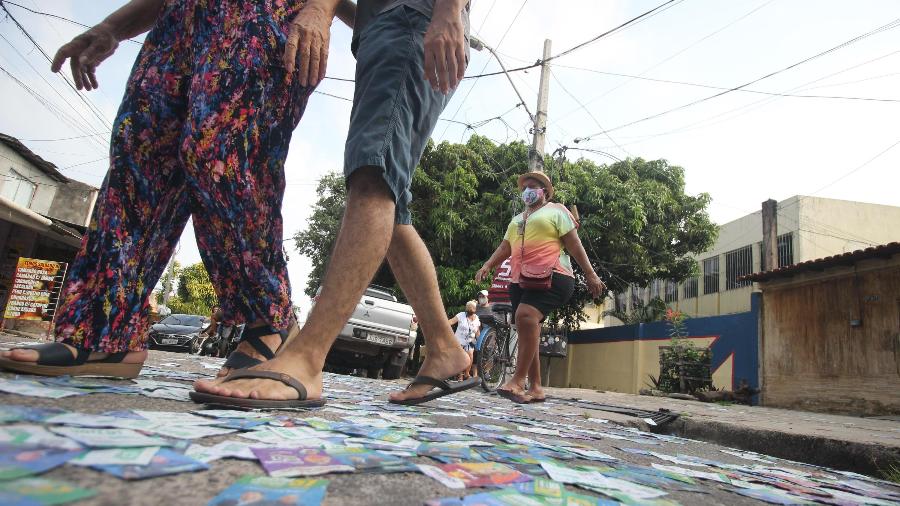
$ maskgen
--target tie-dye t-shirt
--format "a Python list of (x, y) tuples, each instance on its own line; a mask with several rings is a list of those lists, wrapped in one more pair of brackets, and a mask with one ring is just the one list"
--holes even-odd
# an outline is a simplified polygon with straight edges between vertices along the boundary
[[(579, 226), (577, 221), (565, 206), (557, 203), (548, 203), (528, 217), (524, 233), (524, 262), (530, 265), (543, 266), (552, 265), (555, 272), (570, 276), (574, 276), (569, 256), (565, 252), (561, 237)], [(518, 283), (523, 259), (522, 249), (523, 241), (522, 233), (523, 213), (514, 217), (509, 224), (504, 239), (510, 243), (511, 249), (511, 274), (512, 282)]]

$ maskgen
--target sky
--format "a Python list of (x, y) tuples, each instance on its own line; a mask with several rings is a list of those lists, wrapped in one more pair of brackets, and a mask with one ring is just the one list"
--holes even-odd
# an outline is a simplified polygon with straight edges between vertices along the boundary
[[(687, 193), (711, 195), (710, 217), (720, 225), (760, 209), (760, 203), (770, 198), (781, 200), (799, 194), (900, 206), (900, 20), (900, 3), (893, 0), (673, 0), (565, 0), (473, 0), (471, 15), (472, 33), (498, 53), (508, 69), (531, 64), (541, 57), (545, 39), (552, 40), (551, 55), (573, 48), (661, 4), (666, 5), (638, 22), (552, 60), (548, 111), (547, 152), (566, 146), (569, 158), (587, 157), (601, 163), (624, 158), (664, 159), (686, 170)], [(97, 71), (101, 89), (78, 96), (48, 70), (50, 63), (4, 12), (0, 15), (0, 94), (3, 98), (0, 131), (18, 138), (73, 179), (99, 186), (108, 167), (108, 127), (115, 115), (140, 44), (125, 41)], [(315, 94), (293, 136), (286, 165), (288, 183), (283, 206), (286, 239), (305, 227), (316, 199), (316, 180), (341, 168), (351, 102), (323, 94)], [(531, 140), (529, 119), (508, 79), (502, 75), (465, 80), (456, 91), (433, 133), (435, 141), (462, 142), (474, 132), (500, 142)], [(35, 14), (6, 2), (7, 9), (51, 58), (56, 49), (84, 29), (57, 18)], [(121, 0), (14, 0), (21, 6), (92, 25), (125, 3)], [(350, 30), (338, 22), (333, 25), (327, 75), (352, 79), (355, 62), (349, 50)], [(289, 268), (295, 303), (305, 310), (310, 303), (302, 292), (312, 265), (289, 244)], [(529, 109), (535, 111), (540, 73), (538, 68), (509, 74)], [(497, 60), (486, 51), (472, 51), (467, 76), (500, 70)], [(175, 258), (183, 264), (200, 262), (192, 227), (187, 226)], [(326, 79), (317, 90), (346, 99), (352, 97), (352, 83)], [(750, 83), (740, 91), (722, 92)]]

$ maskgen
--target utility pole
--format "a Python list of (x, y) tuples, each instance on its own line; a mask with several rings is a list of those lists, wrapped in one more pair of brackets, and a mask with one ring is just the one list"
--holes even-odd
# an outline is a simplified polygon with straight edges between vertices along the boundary
[(544, 44), (537, 109), (534, 119), (534, 123), (532, 131), (533, 135), (533, 143), (529, 155), (529, 171), (543, 171), (543, 159), (545, 142), (548, 104), (550, 70), (548, 61), (551, 55), (551, 39), (545, 39)]
[(777, 234), (777, 201), (770, 199), (762, 203), (762, 211), (763, 243), (761, 255), (762, 265), (762, 270), (765, 271), (776, 269), (778, 265)]

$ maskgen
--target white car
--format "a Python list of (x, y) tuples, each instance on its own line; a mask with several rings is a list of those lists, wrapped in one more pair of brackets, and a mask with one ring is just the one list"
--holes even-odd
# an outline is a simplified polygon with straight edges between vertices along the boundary
[[(369, 377), (376, 378), (380, 369), (383, 379), (397, 379), (401, 375), (417, 337), (417, 323), (411, 306), (399, 302), (391, 289), (373, 285), (368, 287), (349, 320), (339, 334), (326, 359), (326, 364), (334, 368), (351, 369), (365, 369)], [(311, 302), (315, 304), (321, 291), (320, 286)]]

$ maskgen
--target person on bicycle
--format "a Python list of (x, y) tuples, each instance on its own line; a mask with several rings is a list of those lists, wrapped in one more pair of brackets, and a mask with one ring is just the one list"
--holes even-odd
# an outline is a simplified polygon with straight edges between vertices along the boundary
[(481, 324), (476, 312), (477, 305), (476, 301), (472, 300), (466, 303), (466, 310), (457, 314), (449, 320), (449, 325), (457, 325), (455, 333), (457, 339), (463, 349), (469, 355), (470, 367), (463, 372), (464, 379), (470, 378), (470, 370), (473, 359), (473, 354), (474, 348)]
[[(545, 398), (541, 385), (538, 349), (541, 324), (550, 312), (566, 304), (574, 292), (575, 278), (567, 250), (573, 255), (585, 274), (585, 280), (593, 297), (597, 298), (604, 289), (604, 285), (590, 263), (577, 233), (578, 221), (564, 205), (550, 202), (553, 195), (553, 186), (548, 176), (541, 171), (522, 174), (517, 181), (526, 210), (511, 219), (504, 238), (489, 260), (476, 273), (475, 280), (479, 283), (507, 258), (511, 258), (511, 282), (509, 288), (514, 322), (518, 332), (518, 354), (515, 372), (507, 382), (497, 389), (498, 394), (517, 403), (542, 402)], [(528, 266), (530, 272), (550, 271), (550, 287), (524, 289), (520, 286), (523, 265)]]

